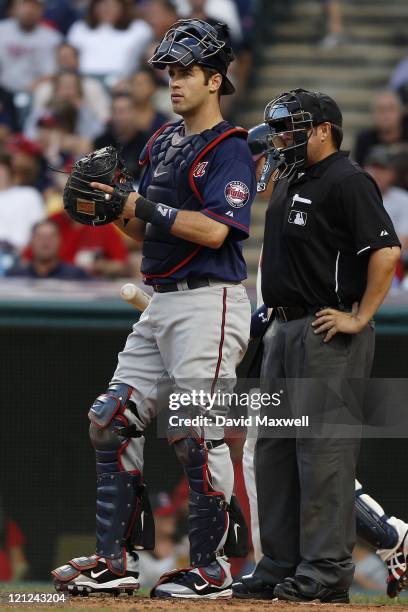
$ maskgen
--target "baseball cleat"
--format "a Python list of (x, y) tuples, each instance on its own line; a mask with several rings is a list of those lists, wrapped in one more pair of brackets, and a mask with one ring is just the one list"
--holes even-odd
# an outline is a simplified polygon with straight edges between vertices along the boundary
[(180, 569), (164, 574), (151, 592), (151, 597), (164, 598), (195, 599), (215, 599), (222, 598), (224, 599), (232, 597), (232, 580), (229, 563), (225, 558), (218, 557), (216, 561), (204, 567)]
[(124, 567), (124, 571), (119, 574), (112, 562), (101, 557), (94, 555), (90, 557), (81, 557), (72, 559), (65, 565), (59, 567), (52, 571), (54, 579), (54, 586), (58, 592), (67, 592), (74, 596), (81, 595), (86, 596), (93, 593), (109, 593), (113, 595), (118, 595), (125, 593), (132, 596), (139, 588), (139, 570), (138, 556), (134, 553), (127, 553)]
[(388, 572), (387, 585), (387, 595), (391, 598), (395, 597), (404, 589), (408, 586), (408, 531), (406, 531), (404, 536), (398, 547), (389, 558), (385, 560)]
[(242, 576), (240, 580), (232, 585), (233, 595), (234, 598), (247, 599), (255, 599), (270, 600), (275, 599), (274, 591), (275, 585), (264, 582), (261, 578), (251, 574), (251, 575)]
[(337, 603), (349, 603), (349, 593), (348, 589), (335, 589), (327, 587), (313, 580), (309, 577), (301, 575), (287, 578), (281, 583), (276, 585), (274, 592), (276, 597), (280, 600), (303, 603), (304, 602)]

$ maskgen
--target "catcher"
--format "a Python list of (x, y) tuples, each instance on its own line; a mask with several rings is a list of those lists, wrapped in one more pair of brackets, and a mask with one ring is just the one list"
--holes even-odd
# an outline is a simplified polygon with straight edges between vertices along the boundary
[[(107, 392), (99, 396), (89, 411), (91, 440), (96, 452), (97, 476), (96, 555), (75, 558), (52, 572), (57, 590), (67, 590), (74, 595), (92, 592), (134, 592), (139, 586), (138, 549), (154, 547), (153, 530), (143, 477), (143, 431), (162, 406), (158, 399), (158, 382), (168, 384), (174, 396), (190, 394), (198, 388), (210, 394), (222, 388), (228, 391), (234, 384), (236, 366), (245, 352), (249, 336), (250, 303), (241, 282), (247, 275), (240, 242), (247, 238), (251, 205), (256, 191), (255, 170), (246, 141), (247, 131), (229, 125), (220, 115), (220, 96), (235, 91), (226, 73), (233, 56), (225, 24), (210, 25), (200, 20), (181, 20), (168, 31), (149, 63), (158, 68), (168, 68), (173, 109), (184, 119), (164, 126), (152, 136), (139, 162), (146, 168), (137, 194), (132, 190), (131, 179), (114, 149), (102, 149), (77, 162), (65, 188), (64, 201), (68, 213), (79, 222), (97, 225), (114, 221), (128, 236), (143, 241), (142, 273), (155, 294), (128, 338)], [(210, 417), (212, 412), (192, 401), (178, 410), (176, 422), (171, 418), (167, 436), (185, 470), (190, 489), (189, 531), (191, 567), (163, 576), (152, 592), (152, 597), (195, 598), (230, 598), (232, 581), (228, 556), (246, 554), (246, 527), (233, 495), (233, 470), (229, 451), (220, 428), (211, 423), (192, 428), (187, 417), (205, 412)], [(222, 412), (227, 408), (219, 405), (214, 409)]]

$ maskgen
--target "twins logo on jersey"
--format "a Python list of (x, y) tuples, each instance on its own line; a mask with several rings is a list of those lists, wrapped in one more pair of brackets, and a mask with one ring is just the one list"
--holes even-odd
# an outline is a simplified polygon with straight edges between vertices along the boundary
[(232, 207), (236, 208), (240, 208), (244, 206), (247, 202), (250, 194), (249, 189), (246, 184), (240, 181), (230, 181), (226, 186), (224, 191), (225, 197), (227, 201)]

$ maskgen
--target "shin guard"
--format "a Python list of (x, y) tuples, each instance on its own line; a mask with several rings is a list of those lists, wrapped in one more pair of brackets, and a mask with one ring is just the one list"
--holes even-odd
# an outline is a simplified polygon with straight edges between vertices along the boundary
[(191, 563), (193, 566), (206, 565), (214, 561), (225, 541), (229, 525), (228, 504), (223, 493), (214, 491), (212, 485), (207, 463), (207, 450), (203, 442), (193, 438), (186, 438), (176, 442), (174, 445), (177, 456), (182, 464), (188, 479), (190, 489), (189, 498), (189, 534)]
[(372, 498), (364, 492), (357, 480), (356, 482), (356, 499), (355, 503), (357, 535), (377, 549), (392, 549), (397, 545), (399, 536), (397, 531), (393, 525), (388, 522), (389, 518), (384, 512), (383, 508)]

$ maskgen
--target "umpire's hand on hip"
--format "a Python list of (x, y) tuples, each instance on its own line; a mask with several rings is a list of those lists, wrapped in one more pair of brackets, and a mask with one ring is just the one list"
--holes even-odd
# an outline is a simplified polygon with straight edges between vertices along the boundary
[(358, 304), (356, 301), (353, 305), (351, 312), (340, 311), (333, 308), (326, 308), (321, 310), (316, 313), (316, 319), (312, 324), (315, 334), (319, 334), (327, 332), (323, 340), (326, 344), (338, 333), (356, 334), (362, 331), (367, 322), (358, 317)]

